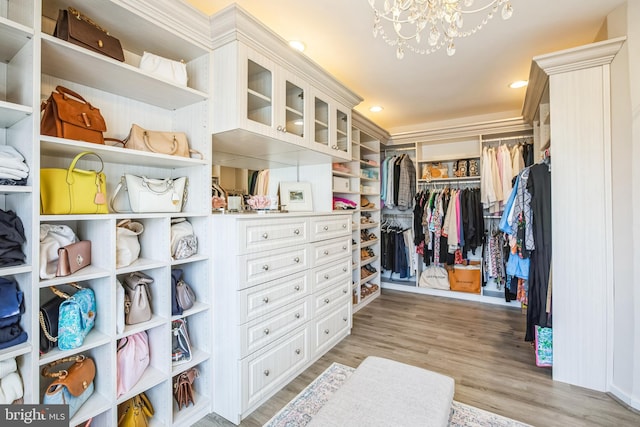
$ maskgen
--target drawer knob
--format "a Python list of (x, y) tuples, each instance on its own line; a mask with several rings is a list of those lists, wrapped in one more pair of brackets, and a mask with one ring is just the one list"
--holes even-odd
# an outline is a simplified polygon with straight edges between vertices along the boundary
[(328, 298), (327, 298), (323, 301), (327, 304), (330, 303), (330, 299)]
[(265, 376), (269, 376), (270, 372), (269, 370), (265, 370), (264, 373)]
[(328, 249), (327, 251), (326, 249), (323, 253), (325, 254), (323, 255), (328, 255), (329, 253)]
[(348, 249), (347, 248), (347, 246), (345, 245), (341, 248), (344, 250)]
[(326, 274), (323, 276), (325, 277), (323, 278), (328, 280), (330, 276), (328, 275), (330, 274)]
[(344, 322), (348, 321), (348, 319), (345, 315), (345, 317), (343, 317), (343, 321), (346, 321)]
[(294, 234), (298, 235), (300, 234), (300, 230), (299, 229), (295, 229), (294, 232)]
[(269, 297), (264, 297), (263, 300), (264, 303), (268, 303), (269, 301)]
[(324, 226), (323, 229), (324, 231), (328, 231), (329, 227), (328, 226)]
[(324, 332), (325, 334), (329, 334), (330, 332), (330, 330), (329, 329), (325, 329)]
[(298, 285), (294, 286), (294, 290), (297, 291), (301, 290), (300, 289), (300, 287), (301, 286)]
[(349, 291), (346, 289), (347, 288), (343, 289), (343, 293), (345, 294)]
[(267, 327), (263, 332), (264, 332), (265, 335), (269, 335), (270, 331)]
[(347, 267), (343, 267), (343, 272), (346, 272), (347, 271)]
[(262, 269), (265, 271), (268, 271), (269, 270), (269, 266), (267, 265), (263, 265)]
[(263, 239), (267, 239), (268, 237), (268, 233), (265, 232), (262, 236)]
[(294, 260), (295, 263), (299, 263), (300, 262), (300, 258), (299, 257), (295, 257)]
[(347, 224), (345, 222), (343, 225), (342, 223), (342, 228), (346, 228), (345, 229), (347, 228)]
[(295, 352), (298, 356), (301, 352), (301, 350), (300, 349), (296, 349)]
[(299, 319), (301, 317), (299, 313), (297, 313), (294, 315), (296, 319)]

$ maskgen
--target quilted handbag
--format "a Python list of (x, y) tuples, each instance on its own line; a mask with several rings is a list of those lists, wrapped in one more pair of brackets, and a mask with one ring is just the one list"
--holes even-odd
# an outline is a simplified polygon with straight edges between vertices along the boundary
[(77, 93), (63, 86), (57, 86), (55, 90), (41, 107), (44, 112), (41, 119), (41, 134), (55, 137), (100, 144), (104, 144), (104, 138), (103, 133), (107, 131), (106, 123), (99, 109), (93, 106)]
[(146, 331), (142, 331), (123, 338), (118, 341), (117, 357), (117, 398), (130, 391), (140, 379), (150, 362), (149, 343)]
[(89, 18), (69, 6), (68, 10), (59, 10), (58, 18), (54, 32), (54, 36), (61, 39), (122, 62), (124, 61), (124, 53), (120, 41), (116, 38), (108, 34), (108, 32), (99, 26)]
[(125, 323), (129, 325), (140, 323), (150, 320), (152, 316), (152, 311), (150, 293), (148, 287), (155, 281), (151, 277), (141, 272), (133, 272), (126, 276), (123, 283), (125, 290), (125, 303), (124, 307), (125, 317)]
[[(53, 298), (44, 303), (40, 308), (39, 312), (40, 334), (40, 339), (39, 346), (41, 355), (47, 353), (57, 345), (58, 337), (58, 329), (60, 305), (66, 299), (61, 296), (54, 294)], [(81, 289), (81, 287), (74, 283), (69, 284), (76, 289)]]
[(190, 149), (186, 134), (183, 132), (157, 131), (147, 130), (133, 123), (129, 134), (124, 141), (126, 148), (162, 154), (173, 155), (184, 157), (190, 157), (191, 154), (195, 154), (203, 158), (203, 155), (197, 150)]
[(61, 277), (70, 275), (83, 268), (91, 264), (91, 241), (81, 241), (62, 247), (58, 249), (58, 262), (56, 276)]
[(115, 207), (115, 201), (118, 195), (122, 190), (126, 189), (128, 195), (128, 199), (131, 211), (138, 213), (164, 212), (173, 213), (181, 212), (186, 199), (187, 177), (160, 179), (155, 179), (129, 174), (125, 174), (121, 179), (116, 188), (111, 199), (111, 208), (116, 212), (123, 212)]
[(183, 61), (174, 61), (149, 52), (144, 51), (140, 63), (139, 68), (144, 71), (154, 76), (174, 83), (186, 87), (188, 79), (186, 65)]
[[(56, 378), (47, 388), (43, 400), (43, 404), (47, 405), (58, 404), (64, 404), (69, 405), (69, 417), (73, 417), (80, 407), (87, 401), (94, 391), (94, 381), (96, 370), (94, 361), (89, 357), (82, 355), (78, 355), (58, 360), (45, 365), (42, 370), (42, 375), (46, 377)], [(51, 368), (69, 362), (75, 362), (69, 367), (57, 372), (50, 372)]]
[(138, 236), (144, 231), (144, 227), (142, 223), (126, 219), (117, 223), (116, 234), (116, 268), (121, 268), (132, 264), (139, 256), (141, 248)]
[(170, 244), (171, 256), (176, 260), (189, 258), (197, 253), (198, 249), (197, 238), (194, 232), (192, 224), (185, 218), (177, 218), (172, 219)]
[[(40, 192), (41, 214), (108, 214), (106, 195), (106, 178), (103, 169), (102, 159), (94, 152), (82, 152), (74, 158), (68, 169), (47, 168), (41, 169)], [(88, 155), (96, 156), (100, 160), (101, 166), (99, 171), (77, 169), (76, 164), (82, 157)]]
[(78, 348), (83, 344), (84, 340), (95, 324), (96, 312), (96, 304), (95, 295), (92, 289), (88, 288), (80, 288), (76, 293), (71, 296), (61, 291), (54, 287), (50, 287), (55, 294), (65, 299), (60, 305), (59, 311), (58, 328), (58, 348), (61, 350), (68, 350)]
[(133, 397), (118, 405), (118, 427), (147, 427), (150, 425), (149, 420), (154, 414), (154, 408), (145, 393), (141, 393)]

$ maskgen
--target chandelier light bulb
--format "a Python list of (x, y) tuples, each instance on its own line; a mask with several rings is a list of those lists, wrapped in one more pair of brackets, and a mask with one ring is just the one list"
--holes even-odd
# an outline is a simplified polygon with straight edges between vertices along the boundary
[[(399, 60), (403, 58), (405, 49), (420, 54), (430, 54), (446, 46), (447, 55), (451, 56), (455, 54), (455, 45), (454, 40), (472, 35), (484, 27), (499, 10), (504, 21), (513, 15), (513, 8), (510, 0), (439, 0), (367, 0), (374, 11), (374, 23), (373, 34), (375, 38), (379, 33), (382, 39), (389, 45), (396, 47), (396, 55)], [(422, 31), (428, 31), (427, 41), (431, 48), (424, 49), (419, 47), (420, 43), (425, 36)], [(465, 21), (465, 15), (477, 15), (477, 19), (467, 18), (472, 20), (471, 28), (464, 29)], [(394, 31), (384, 31), (385, 20)], [(382, 9), (376, 7), (382, 3)], [(445, 36), (441, 42), (441, 35)]]

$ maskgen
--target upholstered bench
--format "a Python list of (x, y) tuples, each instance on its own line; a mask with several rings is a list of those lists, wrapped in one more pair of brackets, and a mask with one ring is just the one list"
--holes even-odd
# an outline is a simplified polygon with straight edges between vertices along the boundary
[(354, 427), (370, 427), (374, 426), (387, 427), (398, 426), (447, 427), (454, 393), (454, 380), (450, 377), (427, 370), (391, 360), (377, 357), (369, 357), (364, 360), (347, 381), (330, 397), (328, 401), (311, 420), (309, 427), (345, 426)]

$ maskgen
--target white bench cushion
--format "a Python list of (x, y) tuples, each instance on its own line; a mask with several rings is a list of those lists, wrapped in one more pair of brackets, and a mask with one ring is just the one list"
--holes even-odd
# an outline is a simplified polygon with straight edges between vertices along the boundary
[(389, 427), (394, 426), (447, 427), (454, 393), (454, 380), (450, 377), (427, 370), (391, 360), (372, 356), (365, 359), (348, 380), (332, 395), (328, 401), (312, 419), (308, 426), (313, 427), (347, 426), (352, 427)]

